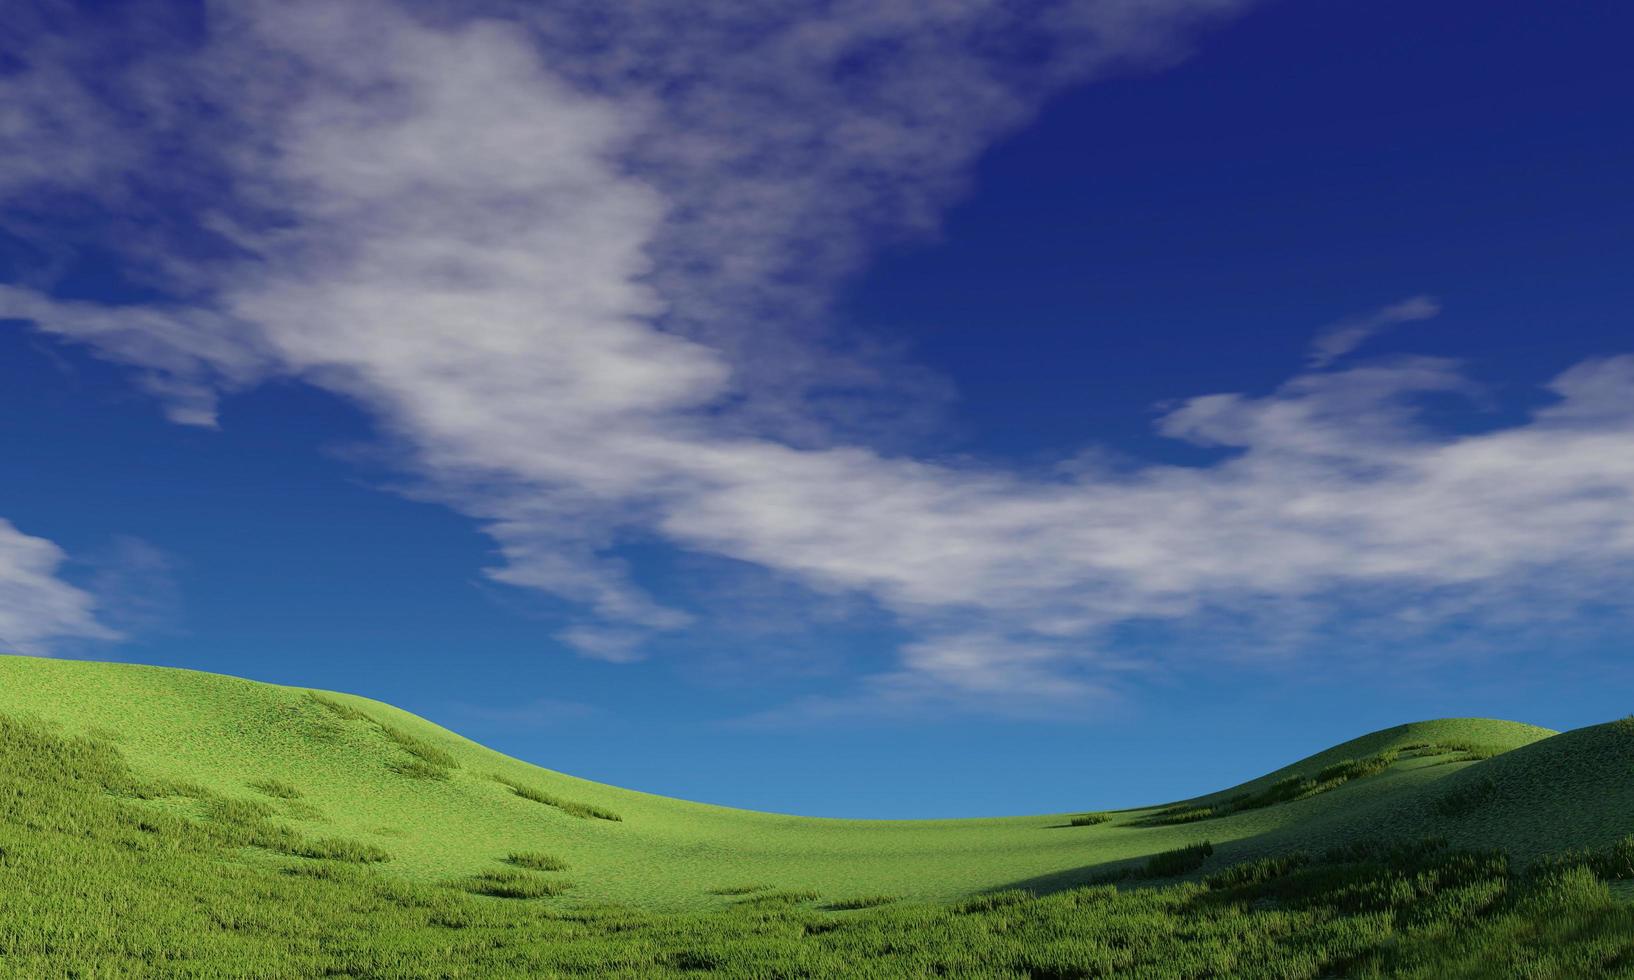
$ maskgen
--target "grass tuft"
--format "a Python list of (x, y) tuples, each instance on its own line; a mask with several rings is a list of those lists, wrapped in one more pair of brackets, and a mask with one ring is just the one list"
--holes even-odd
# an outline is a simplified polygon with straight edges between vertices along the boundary
[(249, 787), (269, 796), (280, 799), (289, 800), (300, 799), (304, 794), (293, 784), (273, 778), (263, 778), (246, 783)]
[(219, 798), (206, 801), (206, 811), (211, 818), (226, 823), (244, 825), (253, 825), (277, 815), (277, 811), (270, 805), (259, 800), (243, 799)]
[(556, 871), (565, 870), (569, 867), (565, 862), (554, 856), (539, 852), (512, 852), (504, 859), (506, 863), (535, 871)]
[(718, 887), (708, 890), (707, 894), (722, 896), (739, 896), (771, 889), (773, 885), (763, 884), (739, 884)]
[(308, 692), (309, 699), (324, 708), (337, 718), (343, 721), (358, 721), (373, 722), (372, 718), (364, 712), (350, 705), (316, 692)]
[(389, 768), (396, 773), (410, 778), (443, 781), (451, 779), (451, 771), (447, 768), (435, 765), (419, 759), (411, 759), (389, 763)]
[(379, 847), (363, 842), (342, 838), (322, 838), (303, 841), (290, 849), (290, 853), (303, 857), (321, 860), (331, 860), (365, 864), (388, 862), (392, 855)]
[(1316, 777), (1316, 783), (1343, 782), (1376, 774), (1382, 772), (1395, 762), (1399, 754), (1395, 750), (1362, 759), (1344, 760), (1326, 766), (1319, 771)]
[(1069, 826), (1075, 827), (1092, 826), (1106, 823), (1112, 819), (1109, 814), (1102, 812), (1094, 812), (1076, 815), (1070, 818)]
[(328, 822), (327, 816), (321, 809), (305, 802), (293, 800), (286, 800), (280, 809), (283, 816), (288, 819), (312, 822)]
[(1152, 878), (1173, 877), (1189, 873), (1201, 867), (1206, 860), (1213, 854), (1214, 848), (1208, 840), (1157, 854), (1147, 860), (1143, 868), (1144, 877)]
[(1274, 856), (1228, 867), (1203, 878), (1204, 885), (1211, 890), (1220, 890), (1258, 885), (1285, 876), (1310, 864), (1311, 858), (1302, 852), (1295, 852), (1290, 854)]
[(1024, 889), (1009, 889), (970, 898), (954, 906), (955, 911), (964, 914), (981, 914), (1016, 906), (1024, 905), (1036, 898), (1032, 892)]
[(508, 899), (525, 899), (551, 897), (562, 894), (572, 887), (571, 883), (520, 872), (483, 872), (458, 883), (457, 887), (470, 893)]
[(494, 780), (510, 788), (514, 794), (528, 800), (555, 808), (569, 815), (584, 819), (591, 818), (615, 822), (622, 822), (621, 816), (609, 810), (593, 805), (580, 803), (563, 799), (531, 786), (519, 783), (503, 776), (495, 775)]
[(451, 754), (419, 738), (391, 725), (379, 724), (379, 728), (386, 737), (416, 757), (429, 765), (445, 769), (453, 769), (458, 767), (458, 762)]
[[(1227, 816), (1237, 813), (1305, 799), (1331, 791), (1351, 781), (1378, 774), (1386, 770), (1398, 759), (1400, 750), (1391, 750), (1365, 758), (1340, 760), (1325, 766), (1312, 777), (1296, 773), (1282, 778), (1259, 792), (1244, 793), (1217, 804), (1206, 806), (1184, 803), (1171, 806), (1141, 821), (1140, 825), (1149, 826), (1177, 825)], [(1438, 747), (1430, 743), (1417, 743), (1411, 748), (1432, 749)]]
[(196, 783), (180, 780), (162, 778), (137, 782), (133, 781), (125, 790), (124, 794), (132, 798), (148, 800), (175, 797), (199, 799), (208, 799), (214, 795), (212, 791)]
[(1216, 814), (1216, 810), (1211, 807), (1198, 807), (1183, 805), (1168, 808), (1149, 818), (1144, 823), (1151, 825), (1178, 825), (1213, 818)]
[(867, 895), (831, 901), (825, 904), (823, 908), (833, 911), (856, 910), (875, 908), (898, 902), (900, 897), (891, 895)]
[(794, 905), (817, 900), (820, 896), (817, 891), (806, 889), (791, 889), (758, 893), (734, 903), (739, 906), (771, 906)]
[(358, 869), (345, 864), (339, 864), (329, 861), (311, 861), (287, 866), (281, 869), (282, 873), (289, 876), (331, 881), (358, 881), (361, 873)]

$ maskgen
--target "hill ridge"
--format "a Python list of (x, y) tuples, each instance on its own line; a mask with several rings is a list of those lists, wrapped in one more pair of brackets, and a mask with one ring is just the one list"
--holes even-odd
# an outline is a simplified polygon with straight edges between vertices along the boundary
[[(1490, 767), (1526, 746), (1556, 769), (1555, 791), (1523, 785), (1536, 766), (1493, 768), (1496, 806), (1511, 798), (1581, 809), (1582, 781), (1620, 764), (1622, 742), (1591, 740), (1603, 763), (1573, 769), (1537, 747), (1564, 737), (1536, 727), (1490, 719), (1440, 719), (1395, 726), (1358, 737), (1235, 787), (1191, 799), (1192, 804), (1219, 801), (1275, 783), (1287, 773), (1327, 765), (1343, 756), (1398, 750), (1389, 765), (1315, 795), (1184, 823), (1156, 823), (1164, 806), (1119, 811), (1097, 826), (1069, 827), (1069, 814), (938, 820), (850, 820), (782, 815), (679, 800), (594, 782), (513, 759), (392, 705), (355, 695), (268, 684), (220, 674), (139, 665), (0, 656), (0, 716), (36, 715), (63, 733), (108, 741), (145, 777), (199, 787), (227, 805), (174, 794), (142, 803), (156, 810), (208, 821), (220, 806), (265, 808), (296, 833), (350, 841), (389, 855), (380, 872), (422, 882), (490, 872), (512, 852), (545, 852), (575, 869), (575, 900), (617, 902), (663, 909), (712, 907), (728, 900), (713, 892), (748, 881), (827, 894), (873, 892), (942, 901), (1020, 883), (1061, 888), (1160, 852), (1207, 839), (1228, 859), (1340, 843), (1367, 832), (1379, 813), (1416, 814), (1424, 829), (1474, 843), (1504, 844), (1489, 820), (1452, 821), (1433, 815), (1434, 798), (1465, 772)], [(1485, 762), (1399, 750), (1414, 741), (1483, 747), (1498, 754)], [(1601, 845), (1615, 828), (1610, 820), (1584, 823), (1581, 846)], [(285, 787), (299, 797), (271, 798), (257, 783)], [(133, 700), (145, 705), (137, 720), (128, 720)], [(1523, 849), (1534, 847), (1536, 832), (1527, 829)]]

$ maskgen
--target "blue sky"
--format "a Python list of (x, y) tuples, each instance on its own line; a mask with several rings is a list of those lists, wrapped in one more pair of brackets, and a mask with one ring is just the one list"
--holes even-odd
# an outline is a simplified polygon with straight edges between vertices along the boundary
[(25, 4), (0, 48), (0, 378), (0, 637), (21, 652), (181, 666), (377, 696), (548, 767), (651, 791), (762, 809), (847, 816), (954, 816), (1130, 805), (1204, 792), (1364, 731), (1418, 718), (1476, 713), (1569, 728), (1624, 714), (1634, 536), (1634, 354), (1626, 102), (1634, 74), (1618, 47), (1634, 16), (1609, 5), (1161, 2), (1140, 5), (792, 4), (677, 18), (662, 3), (628, 5), (612, 20), (567, 5)]

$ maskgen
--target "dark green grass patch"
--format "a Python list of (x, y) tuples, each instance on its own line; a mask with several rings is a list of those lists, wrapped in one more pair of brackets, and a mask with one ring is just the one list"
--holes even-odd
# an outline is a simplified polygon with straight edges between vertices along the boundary
[(207, 799), (214, 795), (212, 791), (199, 784), (182, 780), (161, 778), (148, 780), (133, 781), (123, 794), (138, 799), (159, 799), (177, 797), (197, 799)]
[(1460, 739), (1443, 739), (1436, 741), (1417, 742), (1397, 747), (1397, 751), (1405, 758), (1445, 757), (1435, 764), (1480, 761), (1502, 754), (1508, 748)]
[(495, 775), (492, 778), (511, 789), (515, 795), (531, 801), (555, 808), (569, 815), (585, 819), (591, 818), (617, 822), (622, 821), (622, 817), (611, 811), (597, 806), (566, 800), (531, 786), (519, 783), (502, 776)]
[(1033, 892), (1023, 889), (1006, 889), (964, 900), (954, 906), (956, 912), (967, 915), (987, 913), (1027, 904), (1036, 898)]
[(1068, 826), (1077, 827), (1094, 826), (1108, 822), (1112, 819), (1109, 814), (1102, 812), (1094, 812), (1076, 815), (1070, 818)]
[(1211, 842), (1204, 841), (1199, 843), (1160, 853), (1149, 858), (1143, 867), (1143, 874), (1150, 878), (1175, 877), (1197, 870), (1215, 852)]
[(1311, 858), (1303, 853), (1297, 852), (1292, 854), (1272, 856), (1232, 866), (1206, 876), (1203, 880), (1205, 886), (1212, 890), (1221, 890), (1259, 885), (1284, 876), (1301, 869), (1311, 863)]
[(723, 896), (736, 896), (769, 890), (775, 886), (767, 884), (754, 884), (750, 883), (722, 886), (708, 890), (708, 894)]
[(398, 727), (379, 721), (364, 711), (342, 702), (315, 692), (308, 692), (308, 697), (342, 721), (359, 721), (373, 726), (387, 739), (413, 756), (413, 760), (391, 764), (392, 770), (413, 778), (438, 779), (449, 779), (449, 771), (458, 768), (458, 761), (452, 754)]
[(426, 764), (443, 769), (453, 769), (458, 767), (458, 762), (451, 754), (421, 739), (393, 726), (381, 723), (377, 723), (382, 733), (390, 740)]
[(1212, 818), (1217, 815), (1215, 808), (1209, 807), (1198, 807), (1182, 805), (1168, 808), (1146, 819), (1143, 824), (1156, 826), (1184, 824)]
[(321, 706), (334, 716), (343, 721), (361, 721), (373, 723), (373, 719), (367, 714), (359, 709), (335, 699), (315, 692), (309, 692), (308, 696), (311, 701)]
[(899, 896), (887, 895), (866, 895), (830, 901), (821, 906), (825, 909), (833, 911), (858, 910), (882, 907), (899, 901)]
[(391, 861), (390, 853), (372, 844), (344, 838), (321, 838), (303, 841), (290, 849), (290, 853), (307, 858), (341, 861), (364, 864)]
[(568, 869), (567, 863), (558, 858), (551, 855), (539, 852), (511, 852), (504, 860), (509, 864), (536, 871), (559, 871)]
[(281, 780), (270, 778), (264, 778), (251, 781), (246, 785), (270, 797), (287, 800), (299, 799), (304, 795), (297, 787), (290, 783)]
[(1398, 756), (1398, 752), (1390, 751), (1366, 758), (1350, 760), (1342, 760), (1319, 769), (1316, 779), (1317, 784), (1333, 782), (1343, 782), (1376, 774), (1382, 772), (1395, 762)]
[(758, 893), (734, 903), (739, 906), (776, 906), (793, 905), (815, 901), (821, 896), (817, 891), (806, 889), (791, 889)]
[(1621, 839), (1604, 849), (1594, 850), (1575, 849), (1541, 858), (1533, 863), (1532, 870), (1536, 873), (1545, 875), (1576, 867), (1587, 868), (1596, 876), (1607, 881), (1634, 881), (1634, 834)]
[(553, 897), (564, 893), (572, 887), (571, 883), (521, 872), (509, 871), (496, 871), (479, 874), (463, 880), (458, 885), (462, 890), (475, 894), (508, 899), (524, 899)]
[(253, 825), (277, 815), (277, 811), (270, 805), (262, 801), (247, 799), (219, 798), (208, 800), (205, 805), (205, 810), (212, 819), (234, 824)]
[(451, 770), (416, 758), (390, 763), (389, 767), (392, 771), (409, 778), (439, 781), (445, 781), (451, 778)]
[(1212, 819), (1310, 798), (1339, 788), (1349, 782), (1384, 772), (1398, 759), (1400, 750), (1392, 750), (1359, 759), (1344, 759), (1325, 765), (1313, 777), (1297, 773), (1282, 778), (1258, 792), (1243, 793), (1213, 805), (1179, 804), (1169, 807), (1140, 821), (1138, 826), (1156, 826), (1177, 825)]
[(313, 822), (327, 822), (328, 818), (322, 810), (315, 806), (301, 801), (287, 800), (279, 808), (281, 815), (289, 819)]
[(354, 865), (324, 861), (306, 861), (288, 866), (281, 869), (281, 873), (290, 876), (329, 881), (359, 881), (364, 872)]

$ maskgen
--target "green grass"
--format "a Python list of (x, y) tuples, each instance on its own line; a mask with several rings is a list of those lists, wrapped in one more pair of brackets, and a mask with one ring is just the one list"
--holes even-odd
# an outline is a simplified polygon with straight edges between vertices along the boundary
[(378, 727), (388, 739), (428, 766), (444, 769), (453, 769), (458, 767), (458, 763), (453, 755), (401, 729), (391, 725), (382, 724)]
[[(1325, 763), (1314, 776), (1292, 773), (1254, 791), (1239, 793), (1212, 805), (1181, 804), (1169, 807), (1145, 819), (1144, 824), (1151, 826), (1186, 824), (1306, 799), (1338, 789), (1350, 781), (1380, 774), (1388, 770), (1398, 759), (1399, 749), (1392, 749), (1361, 759), (1342, 759)], [(1425, 754), (1443, 754), (1463, 751), (1429, 743), (1415, 743), (1412, 747), (1421, 749)]]
[(881, 907), (898, 901), (898, 897), (891, 895), (867, 895), (834, 900), (825, 904), (823, 908), (833, 911), (852, 910), (857, 910)]
[[(1070, 887), (1207, 838), (1218, 851), (1209, 869), (1297, 850), (1316, 853), (1389, 823), (1399, 835), (1444, 834), (1458, 846), (1511, 848), (1522, 854), (1547, 849), (1602, 847), (1628, 829), (1623, 815), (1634, 810), (1634, 785), (1574, 757), (1503, 781), (1491, 815), (1443, 818), (1430, 805), (1469, 773), (1516, 764), (1579, 732), (1556, 737), (1533, 726), (1479, 719), (1453, 719), (1400, 726), (1340, 745), (1249, 783), (1186, 802), (1187, 807), (1217, 807), (1246, 794), (1263, 794), (1288, 777), (1313, 778), (1328, 766), (1399, 752), (1386, 768), (1314, 796), (1183, 824), (1144, 826), (1164, 806), (1118, 812), (1098, 830), (1057, 830), (1089, 812), (964, 820), (871, 821), (814, 819), (713, 807), (597, 784), (505, 757), (397, 708), (351, 695), (268, 685), (203, 673), (128, 665), (0, 657), (0, 714), (40, 716), (71, 736), (99, 729), (140, 777), (156, 812), (195, 817), (201, 792), (229, 800), (253, 793), (280, 810), (265, 823), (296, 827), (288, 804), (248, 783), (270, 781), (300, 789), (304, 818), (299, 834), (357, 841), (391, 854), (377, 872), (405, 882), (439, 884), (492, 871), (497, 854), (541, 851), (574, 867), (574, 899), (664, 911), (720, 908), (731, 899), (709, 891), (721, 883), (754, 882), (827, 896), (900, 895), (905, 903), (948, 901), (1013, 887), (1044, 891)], [(1442, 762), (1452, 755), (1401, 746), (1455, 743), (1509, 750), (1480, 763)], [(1093, 780), (1079, 776), (1086, 803), (1093, 804)]]
[(392, 771), (402, 776), (413, 779), (436, 780), (447, 780), (451, 778), (451, 772), (450, 768), (432, 764), (417, 758), (392, 761), (387, 765)]
[(1484, 779), (1458, 784), (1434, 802), (1434, 813), (1446, 818), (1459, 819), (1477, 812), (1497, 796), (1497, 787), (1491, 780)]
[(506, 863), (536, 871), (554, 871), (565, 870), (568, 866), (565, 862), (554, 856), (538, 852), (512, 852), (505, 859)]
[(735, 904), (747, 907), (756, 907), (793, 905), (815, 901), (821, 897), (818, 892), (808, 889), (778, 890), (758, 892), (737, 900)]
[(459, 883), (458, 887), (470, 893), (508, 899), (527, 899), (552, 897), (562, 894), (572, 888), (572, 884), (563, 880), (514, 871), (493, 871), (475, 875)]
[(1109, 822), (1112, 818), (1110, 814), (1102, 812), (1095, 812), (1075, 815), (1070, 818), (1069, 826), (1076, 827), (1093, 826)]
[(302, 857), (360, 863), (379, 863), (389, 861), (392, 857), (387, 851), (374, 845), (342, 838), (323, 838), (303, 842), (292, 847), (288, 852)]
[(1215, 890), (1231, 889), (1262, 884), (1303, 868), (1311, 863), (1310, 857), (1302, 852), (1294, 852), (1289, 854), (1273, 856), (1232, 866), (1204, 877), (1203, 882), (1206, 887)]
[(276, 779), (260, 779), (250, 781), (247, 785), (269, 796), (281, 799), (290, 800), (298, 799), (303, 795), (297, 787), (292, 784)]
[(773, 886), (761, 883), (751, 883), (720, 886), (708, 890), (708, 894), (723, 896), (737, 896), (770, 890)]
[[(1106, 834), (1060, 833), (1063, 816), (931, 823), (936, 831), (978, 824), (981, 837), (951, 836), (939, 862), (926, 863), (915, 849), (944, 840), (916, 825), (775, 818), (616, 792), (518, 764), (515, 778), (622, 810), (625, 823), (566, 819), (469, 772), (510, 762), (435, 729), (418, 734), (462, 763), (448, 781), (409, 781), (379, 764), (399, 749), (364, 719), (343, 719), (297, 692), (162, 671), (166, 683), (194, 684), (193, 701), (156, 699), (142, 726), (126, 725), (118, 742), (88, 734), (87, 714), (107, 729), (122, 716), (101, 706), (110, 695), (55, 676), (51, 698), (18, 695), (20, 670), (0, 658), (0, 976), (686, 977), (946, 977), (992, 980), (1080, 977), (1634, 977), (1634, 916), (1607, 882), (1634, 879), (1634, 845), (1626, 822), (1634, 733), (1615, 724), (1574, 731), (1483, 761), (1390, 769), (1315, 797), (1211, 820), (1211, 847), (1194, 840), (1153, 847), (1192, 828), (1147, 828), (1116, 821)], [(1192, 877), (1163, 887), (1074, 886), (1058, 877), (1018, 888), (1014, 873), (933, 902), (905, 894), (918, 869), (983, 864), (978, 839), (1010, 861), (1029, 852), (1016, 839), (1065, 840), (1080, 853), (1079, 868), (1131, 866)], [(656, 870), (695, 907), (667, 912), (663, 902), (613, 901), (600, 877), (616, 875), (656, 835), (672, 860)], [(334, 832), (314, 839), (282, 823), (277, 803), (240, 797), (247, 772), (301, 786), (307, 800), (333, 814)], [(698, 875), (675, 814), (734, 819)], [(574, 862), (578, 884), (518, 867), (495, 869), (495, 855), (560, 855)], [(827, 888), (801, 880), (802, 861), (836, 870), (845, 883), (875, 873), (901, 889)], [(826, 853), (775, 856), (784, 872), (725, 879), (766, 884), (713, 887), (718, 875), (773, 866), (763, 848), (788, 839)], [(1488, 781), (1493, 789), (1480, 806), (1454, 818), (1435, 812), (1450, 791)], [(394, 828), (390, 863), (366, 863), (369, 829)], [(1241, 821), (1287, 820), (1256, 836), (1213, 837)], [(365, 712), (410, 730), (412, 719), (371, 703)], [(266, 742), (246, 764), (233, 754), (256, 739)], [(383, 808), (369, 788), (410, 801)], [(1466, 842), (1503, 837), (1510, 853)], [(1302, 770), (1375, 753), (1347, 752)], [(1138, 841), (1132, 851), (1105, 843), (1107, 837)], [(758, 822), (789, 823), (778, 838)], [(1243, 860), (1255, 846), (1284, 849)], [(179, 737), (165, 725), (194, 725)]]
[(567, 800), (531, 785), (523, 784), (502, 776), (494, 776), (495, 780), (510, 788), (513, 793), (521, 798), (555, 808), (570, 816), (585, 819), (595, 818), (620, 823), (623, 819), (616, 813), (603, 807)]
[(1144, 877), (1151, 878), (1175, 877), (1193, 872), (1201, 867), (1214, 852), (1213, 844), (1207, 840), (1194, 844), (1153, 855), (1145, 864), (1141, 873)]

